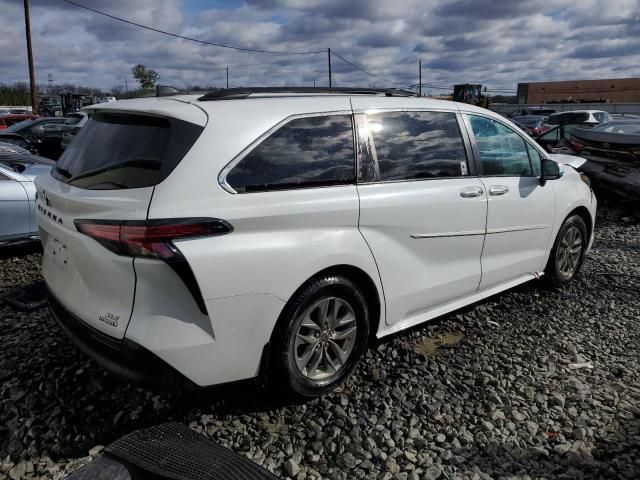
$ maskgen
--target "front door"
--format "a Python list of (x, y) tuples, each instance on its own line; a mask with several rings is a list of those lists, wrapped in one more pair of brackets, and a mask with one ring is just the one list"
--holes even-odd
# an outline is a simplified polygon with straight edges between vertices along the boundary
[(360, 211), (359, 228), (372, 251), (381, 275), (385, 298), (388, 324), (399, 322), (416, 323), (431, 310), (454, 299), (474, 293), (478, 287), (481, 273), (480, 261), (485, 229), (487, 198), (482, 183), (473, 173), (459, 124), (461, 118), (453, 112), (415, 111), (388, 111), (356, 115), (359, 144), (359, 185)]
[(487, 231), (482, 256), (482, 273), (481, 290), (543, 270), (555, 217), (555, 193), (550, 185), (541, 186), (539, 179), (541, 166), (540, 152), (521, 135), (506, 125), (496, 120), (477, 115), (467, 115), (468, 124), (475, 140), (474, 144), (480, 165), (480, 177), (488, 196)]

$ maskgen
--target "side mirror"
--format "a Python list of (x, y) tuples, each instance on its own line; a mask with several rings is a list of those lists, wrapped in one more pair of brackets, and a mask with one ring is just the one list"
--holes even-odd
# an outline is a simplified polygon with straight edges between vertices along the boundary
[(555, 180), (560, 178), (564, 175), (564, 170), (561, 164), (549, 159), (543, 158), (541, 166), (542, 168), (542, 173), (540, 177), (540, 183), (543, 187), (548, 180)]

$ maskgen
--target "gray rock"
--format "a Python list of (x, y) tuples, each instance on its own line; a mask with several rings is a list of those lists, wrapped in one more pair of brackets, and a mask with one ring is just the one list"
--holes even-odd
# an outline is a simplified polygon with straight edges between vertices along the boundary
[(284, 467), (286, 472), (290, 477), (294, 477), (297, 476), (300, 471), (301, 470), (299, 465), (292, 459), (289, 459), (285, 462)]
[(424, 478), (427, 480), (436, 480), (440, 478), (442, 474), (442, 470), (438, 466), (432, 465), (426, 469)]

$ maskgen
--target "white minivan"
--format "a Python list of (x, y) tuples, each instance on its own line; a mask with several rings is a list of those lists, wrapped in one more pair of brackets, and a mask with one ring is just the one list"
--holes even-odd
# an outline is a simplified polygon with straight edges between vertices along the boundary
[(369, 342), (431, 319), (540, 276), (557, 286), (572, 281), (593, 241), (596, 201), (585, 176), (546, 153), (512, 123), (491, 111), (468, 105), (412, 96), (393, 90), (341, 89), (263, 89), (228, 89), (203, 95), (181, 95), (120, 101), (88, 107), (90, 117), (50, 174), (37, 178), (39, 230), (44, 248), (43, 275), (50, 292), (50, 306), (54, 317), (78, 347), (103, 365), (130, 379), (173, 387), (211, 385), (257, 377), (301, 396), (316, 396), (331, 391), (351, 374)]

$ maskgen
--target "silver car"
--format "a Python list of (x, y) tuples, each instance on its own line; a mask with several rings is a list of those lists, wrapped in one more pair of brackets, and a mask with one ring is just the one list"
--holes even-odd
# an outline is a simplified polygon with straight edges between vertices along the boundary
[(36, 193), (33, 181), (37, 175), (49, 172), (55, 162), (45, 158), (33, 155), (28, 151), (15, 145), (0, 142), (0, 246), (37, 238), (38, 234), (35, 218), (35, 199)]

